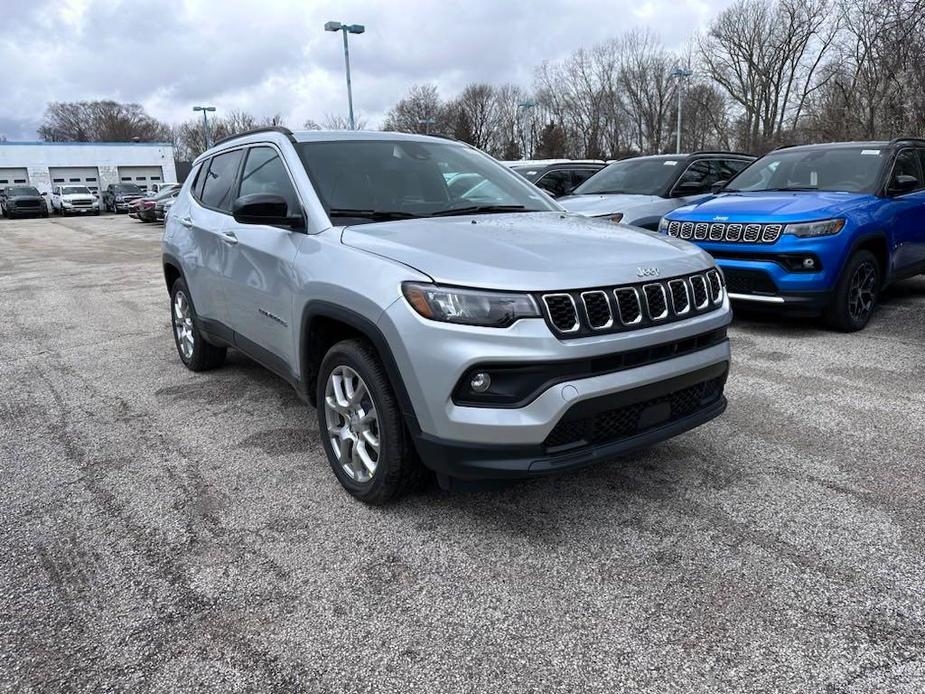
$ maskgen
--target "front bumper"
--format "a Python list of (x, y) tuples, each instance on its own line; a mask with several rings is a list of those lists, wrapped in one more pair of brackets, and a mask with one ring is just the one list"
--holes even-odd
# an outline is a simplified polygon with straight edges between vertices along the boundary
[[(459, 378), (478, 363), (523, 364), (605, 356), (683, 340), (725, 327), (732, 320), (727, 299), (719, 309), (687, 320), (634, 331), (569, 340), (556, 339), (542, 320), (525, 319), (504, 330), (438, 323), (419, 317), (402, 299), (391, 304), (378, 323), (389, 344), (410, 399), (420, 432), (417, 439), (424, 462), (437, 468), (442, 460), (475, 460), (485, 456), (471, 455), (474, 450), (489, 451), (488, 459), (477, 464), (472, 476), (480, 475), (496, 461), (500, 472), (511, 465), (520, 473), (532, 474), (529, 467), (546, 448), (544, 442), (572, 408), (587, 401), (658, 384), (715, 366), (727, 370), (731, 352), (727, 341), (678, 357), (590, 377), (555, 382), (522, 407), (504, 407), (456, 405), (452, 396)], [(674, 422), (665, 425), (669, 432), (685, 425)], [(607, 446), (604, 455), (613, 455), (614, 446)], [(518, 463), (500, 464), (505, 459), (516, 459)], [(698, 425), (694, 416), (688, 428)], [(493, 456), (500, 446), (501, 458)]]
[(728, 404), (722, 392), (728, 372), (728, 362), (720, 362), (711, 366), (663, 381), (581, 402), (573, 407), (544, 442), (530, 445), (477, 445), (446, 441), (420, 433), (414, 441), (423, 461), (438, 474), (456, 480), (511, 479), (544, 475), (585, 466), (656, 444), (697, 427), (722, 414)]

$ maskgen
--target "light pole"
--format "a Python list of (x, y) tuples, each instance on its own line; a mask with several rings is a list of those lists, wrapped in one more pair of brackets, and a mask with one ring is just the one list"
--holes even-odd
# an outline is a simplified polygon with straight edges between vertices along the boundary
[(522, 144), (522, 160), (527, 160), (527, 146), (526, 127), (525, 123), (527, 111), (536, 107), (537, 103), (532, 100), (524, 100), (526, 101), (519, 102), (517, 107), (519, 116)]
[(325, 23), (324, 27), (325, 31), (336, 32), (340, 31), (343, 35), (343, 39), (345, 62), (347, 89), (348, 95), (349, 121), (350, 129), (355, 130), (355, 123), (353, 107), (352, 92), (350, 72), (348, 37), (348, 33), (361, 34), (365, 32), (365, 26), (356, 24), (350, 25), (334, 21), (330, 21)]
[(425, 135), (429, 135), (430, 131), (430, 127), (436, 123), (436, 119), (428, 117), (430, 118), (421, 118), (417, 120), (417, 123), (424, 126)]
[(194, 106), (192, 111), (196, 112), (201, 111), (203, 116), (203, 124), (206, 149), (210, 149), (212, 145), (211, 140), (207, 117), (207, 112), (215, 112), (217, 107), (211, 106)]
[(677, 78), (677, 89), (678, 95), (677, 118), (676, 147), (676, 154), (681, 154), (681, 126), (682, 104), (682, 80), (690, 77), (694, 74), (690, 69), (678, 67), (672, 71), (671, 76)]

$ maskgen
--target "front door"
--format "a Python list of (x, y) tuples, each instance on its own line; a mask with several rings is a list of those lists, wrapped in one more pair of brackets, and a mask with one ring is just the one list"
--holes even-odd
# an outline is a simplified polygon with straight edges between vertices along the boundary
[(918, 182), (916, 189), (900, 194), (892, 195), (889, 202), (883, 205), (879, 214), (887, 217), (881, 221), (885, 228), (892, 229), (893, 269), (896, 273), (901, 274), (914, 268), (920, 263), (925, 262), (925, 180), (917, 151), (912, 149), (904, 149), (897, 154), (890, 180), (891, 185), (899, 175), (915, 177)]
[[(266, 225), (240, 224), (230, 217), (224, 235), (235, 238), (227, 257), (224, 274), (231, 326), (244, 349), (252, 352), (269, 351), (289, 369), (296, 361), (294, 335), (298, 333), (297, 316), (293, 316), (293, 291), (296, 280), (292, 271), (293, 262), (306, 235), (300, 231)], [(302, 214), (302, 208), (285, 164), (277, 150), (268, 144), (249, 148), (242, 172), (238, 196), (262, 193), (280, 194), (289, 204), (290, 215)]]

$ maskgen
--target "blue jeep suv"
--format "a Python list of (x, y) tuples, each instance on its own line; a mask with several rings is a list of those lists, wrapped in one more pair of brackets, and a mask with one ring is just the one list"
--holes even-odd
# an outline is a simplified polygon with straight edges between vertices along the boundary
[(881, 291), (890, 282), (925, 272), (925, 140), (905, 138), (890, 141), (837, 143), (782, 147), (757, 160), (717, 190), (717, 194), (698, 203), (679, 208), (660, 220), (660, 232), (694, 242), (714, 256), (725, 274), (731, 299), (759, 306), (823, 315), (830, 327), (853, 332), (866, 327)]

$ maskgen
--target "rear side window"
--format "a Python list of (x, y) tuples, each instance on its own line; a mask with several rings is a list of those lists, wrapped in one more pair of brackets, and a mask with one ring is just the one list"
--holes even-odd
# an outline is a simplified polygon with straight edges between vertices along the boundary
[(287, 202), (289, 214), (294, 215), (301, 214), (299, 202), (286, 168), (276, 151), (270, 147), (255, 147), (250, 149), (242, 175), (239, 196), (264, 193), (281, 195)]
[(564, 169), (551, 171), (540, 178), (536, 183), (537, 186), (545, 190), (554, 196), (560, 196), (564, 195), (572, 190), (571, 175), (571, 171)]
[(715, 160), (713, 163), (716, 169), (717, 180), (728, 181), (749, 165), (750, 161), (738, 160)]
[(576, 188), (600, 170), (598, 169), (592, 169), (588, 168), (586, 169), (576, 169), (571, 171), (571, 184), (573, 189)]
[(235, 179), (242, 156), (242, 149), (222, 154), (213, 157), (204, 181), (201, 196), (202, 203), (206, 206), (227, 212), (231, 212)]

